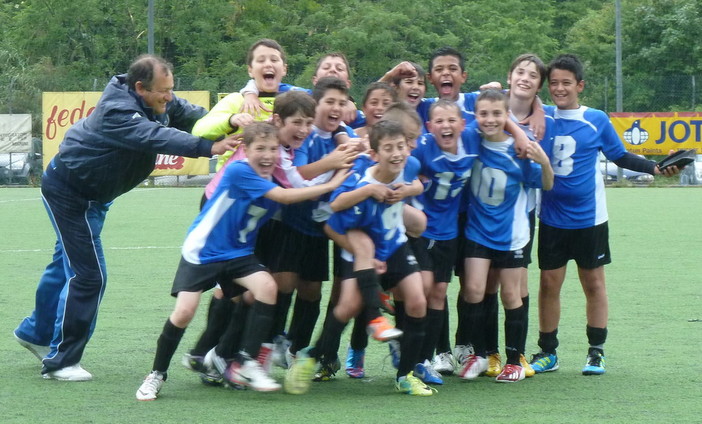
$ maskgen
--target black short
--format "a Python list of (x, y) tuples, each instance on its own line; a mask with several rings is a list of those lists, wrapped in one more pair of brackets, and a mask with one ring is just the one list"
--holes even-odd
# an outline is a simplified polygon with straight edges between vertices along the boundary
[(553, 270), (565, 266), (570, 259), (574, 259), (579, 268), (592, 269), (611, 263), (610, 250), (608, 240), (608, 222), (596, 226), (582, 229), (563, 229), (546, 225), (541, 220), (539, 228), (539, 244), (538, 249), (539, 267), (543, 270)]
[(259, 229), (256, 241), (255, 252), (256, 257), (272, 272), (279, 272), (282, 259), (285, 255), (283, 253), (283, 245), (284, 239), (282, 229), (284, 225), (280, 220), (274, 219), (270, 219)]
[(452, 268), (456, 260), (457, 252), (458, 239), (444, 240), (434, 240), (424, 237), (418, 238), (410, 238), (410, 245), (414, 253), (420, 268), (423, 271), (432, 271), (434, 274), (434, 281), (449, 283), (452, 278)]
[(501, 269), (527, 267), (527, 258), (524, 253), (524, 249), (519, 249), (511, 251), (506, 251), (496, 250), (470, 240), (466, 240), (465, 248), (463, 258), (482, 258), (491, 260), (490, 266), (493, 268), (499, 268)]
[(276, 272), (295, 272), (301, 279), (309, 281), (329, 281), (329, 239), (326, 237), (313, 236), (302, 233), (291, 227), (283, 223), (280, 228), (282, 244), (279, 261), (276, 262)]
[(181, 258), (172, 286), (171, 295), (175, 297), (179, 292), (184, 291), (189, 292), (206, 291), (213, 288), (217, 284), (219, 284), (226, 298), (233, 298), (246, 291), (247, 289), (235, 283), (233, 279), (242, 278), (259, 271), (267, 271), (266, 267), (262, 265), (254, 255), (249, 255), (229, 260), (205, 264), (192, 264)]
[[(411, 274), (419, 271), (419, 266), (412, 250), (406, 242), (396, 250), (386, 261), (387, 271), (383, 274), (379, 276), (380, 284), (383, 290), (390, 290), (406, 277)], [(349, 279), (354, 277), (353, 270), (353, 263), (341, 257), (340, 260), (340, 276), (342, 280)]]

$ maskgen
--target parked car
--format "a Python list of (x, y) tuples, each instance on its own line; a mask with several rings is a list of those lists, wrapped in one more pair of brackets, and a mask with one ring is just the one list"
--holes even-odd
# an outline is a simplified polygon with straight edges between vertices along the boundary
[[(618, 166), (612, 162), (606, 159), (606, 157), (600, 152), (600, 170), (602, 174), (607, 182), (616, 182), (618, 179)], [(623, 177), (625, 180), (640, 184), (646, 184), (651, 183), (655, 178), (651, 175), (646, 173), (638, 172), (626, 169), (623, 169)], [(640, 157), (644, 156), (639, 155)]]
[(42, 169), (41, 141), (37, 138), (33, 138), (31, 151), (22, 153), (0, 153), (0, 184), (29, 184), (37, 176), (41, 175)]

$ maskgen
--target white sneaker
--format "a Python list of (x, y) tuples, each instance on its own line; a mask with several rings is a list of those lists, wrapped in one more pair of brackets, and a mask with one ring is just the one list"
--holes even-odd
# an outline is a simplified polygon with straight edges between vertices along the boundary
[(19, 337), (13, 332), (13, 335), (15, 339), (20, 345), (28, 350), (41, 361), (50, 353), (50, 347), (46, 346), (38, 345), (24, 340)]
[(88, 381), (92, 380), (92, 374), (82, 368), (79, 363), (74, 365), (69, 366), (53, 371), (42, 374), (44, 379), (53, 379), (61, 381)]
[(148, 375), (147, 375), (140, 387), (136, 392), (136, 396), (137, 400), (146, 401), (155, 400), (157, 397), (164, 382), (164, 375), (157, 371), (153, 371)]
[(432, 362), (433, 369), (441, 374), (450, 375), (454, 373), (454, 359), (453, 355), (449, 352), (443, 352), (435, 356)]
[(472, 354), (468, 356), (466, 363), (464, 367), (459, 373), (459, 377), (465, 379), (471, 380), (477, 378), (481, 374), (488, 370), (488, 362), (487, 358), (486, 358)]
[(272, 358), (273, 350), (275, 346), (271, 343), (262, 343), (258, 354), (256, 359), (259, 363), (266, 374), (270, 374), (273, 365)]
[(257, 361), (249, 358), (242, 363), (235, 361), (231, 362), (225, 375), (226, 380), (233, 384), (251, 387), (254, 391), (275, 391), (281, 389), (281, 385), (269, 376), (263, 369)]
[(469, 355), (472, 355), (474, 352), (472, 345), (456, 345), (453, 350), (454, 364), (454, 371), (457, 373), (461, 372), (465, 366)]

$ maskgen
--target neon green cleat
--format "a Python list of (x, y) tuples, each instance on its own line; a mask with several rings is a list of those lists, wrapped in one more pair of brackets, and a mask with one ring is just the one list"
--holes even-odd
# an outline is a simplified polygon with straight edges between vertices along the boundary
[(417, 396), (431, 396), (438, 391), (435, 389), (430, 387), (425, 384), (418, 378), (413, 375), (413, 371), (404, 376), (399, 378), (396, 383), (396, 389), (401, 393)]
[(308, 355), (308, 353), (304, 350), (300, 350), (296, 356), (294, 361), (290, 366), (286, 374), (284, 381), (284, 391), (290, 394), (303, 394), (308, 391), (317, 367), (316, 360)]

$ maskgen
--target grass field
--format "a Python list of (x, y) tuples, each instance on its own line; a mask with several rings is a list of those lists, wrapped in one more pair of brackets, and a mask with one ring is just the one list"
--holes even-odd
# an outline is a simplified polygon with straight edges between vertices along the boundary
[[(500, 385), (485, 377), (468, 383), (451, 376), (432, 398), (415, 398), (394, 393), (393, 386), (394, 370), (385, 356), (387, 347), (371, 341), (366, 362), (367, 379), (351, 380), (342, 373), (334, 382), (314, 383), (309, 393), (302, 396), (203, 387), (196, 376), (179, 365), (180, 357), (193, 344), (202, 328), (205, 309), (201, 309), (180, 345), (158, 402), (136, 402), (134, 394), (151, 365), (157, 337), (175, 301), (168, 294), (179, 256), (179, 247), (197, 210), (202, 188), (136, 189), (115, 201), (102, 234), (110, 278), (95, 333), (81, 364), (96, 376), (92, 382), (72, 383), (42, 380), (38, 361), (14, 341), (11, 331), (32, 310), (35, 285), (51, 255), (54, 237), (37, 189), (0, 188), (0, 267), (4, 292), (0, 299), (0, 423), (29, 423), (55, 421), (65, 423), (122, 423), (145, 422), (174, 423), (262, 422), (285, 423), (499, 422), (578, 423), (582, 422), (627, 423), (654, 422), (687, 423), (702, 422), (702, 375), (699, 371), (702, 345), (702, 227), (698, 218), (702, 207), (702, 191), (694, 188), (608, 188), (613, 263), (607, 267), (610, 308), (609, 337), (606, 346), (608, 373), (597, 378), (580, 375), (586, 352), (584, 300), (573, 265), (564, 286), (559, 355), (562, 369), (512, 385)], [(536, 351), (538, 271), (534, 265), (529, 271), (532, 300), (528, 354)], [(450, 286), (451, 304), (455, 304), (456, 285)], [(275, 370), (275, 376), (282, 381), (283, 370)]]

